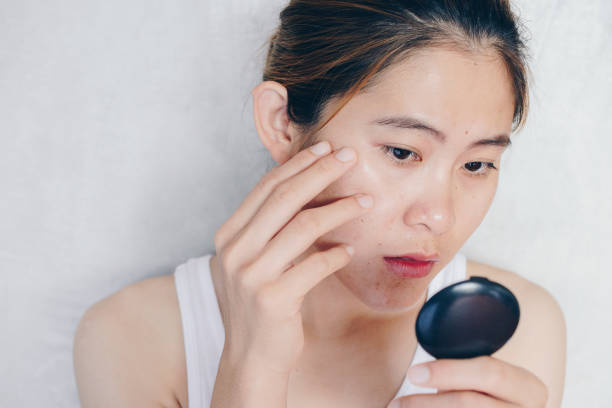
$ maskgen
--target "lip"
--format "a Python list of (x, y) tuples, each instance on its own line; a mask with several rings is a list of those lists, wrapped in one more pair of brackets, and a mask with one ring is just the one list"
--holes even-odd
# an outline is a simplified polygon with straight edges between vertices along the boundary
[(389, 259), (398, 258), (409, 258), (415, 261), (423, 262), (428, 261), (438, 262), (440, 260), (439, 258), (439, 254), (435, 253), (428, 255), (423, 254), (419, 253), (409, 253), (407, 254), (400, 255), (385, 257), (386, 258), (391, 258)]
[(384, 257), (386, 268), (387, 266), (388, 271), (401, 278), (421, 278), (429, 275), (436, 261), (430, 260), (421, 261), (412, 259), (404, 259), (397, 257)]

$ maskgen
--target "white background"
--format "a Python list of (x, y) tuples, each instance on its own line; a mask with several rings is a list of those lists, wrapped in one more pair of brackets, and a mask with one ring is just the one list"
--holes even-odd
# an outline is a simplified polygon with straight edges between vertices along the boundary
[[(274, 28), (283, 0), (163, 1), (0, 0), (0, 339), (0, 407), (78, 407), (72, 364), (72, 340), (77, 321), (88, 306), (131, 282), (171, 272), (186, 259), (213, 251), (212, 235), (265, 171), (270, 159), (255, 135), (249, 91), (259, 82), (267, 38)], [(610, 272), (611, 229), (612, 73), (612, 4), (606, 0), (522, 0), (517, 4), (532, 36), (530, 43), (535, 77), (531, 113), (526, 130), (514, 137), (514, 145), (504, 156), (498, 193), (486, 219), (462, 250), (468, 257), (521, 273), (549, 290), (558, 299), (566, 315), (568, 330), (568, 360), (565, 407), (606, 407), (612, 404), (610, 339), (612, 335), (612, 280)]]

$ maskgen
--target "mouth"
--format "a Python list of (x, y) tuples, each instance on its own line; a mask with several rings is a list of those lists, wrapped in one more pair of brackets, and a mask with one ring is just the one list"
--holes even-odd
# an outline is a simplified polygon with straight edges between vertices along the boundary
[(439, 261), (439, 254), (435, 253), (428, 254), (418, 253), (407, 253), (409, 254), (404, 254), (393, 256), (385, 257), (391, 259), (400, 259), (411, 260), (417, 262), (424, 262), (428, 261), (437, 262)]
[(411, 254), (411, 256), (391, 257), (384, 257), (385, 262), (388, 271), (402, 278), (421, 278), (429, 275), (435, 263), (439, 261), (439, 259), (436, 254), (427, 256)]

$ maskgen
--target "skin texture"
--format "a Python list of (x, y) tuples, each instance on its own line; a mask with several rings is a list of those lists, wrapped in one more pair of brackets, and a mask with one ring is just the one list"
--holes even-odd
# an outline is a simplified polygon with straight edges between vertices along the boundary
[[(321, 384), (347, 385), (344, 374), (369, 365), (370, 369), (400, 373), (412, 358), (416, 344), (413, 327), (416, 315), (424, 301), (428, 284), (452, 258), (482, 221), (492, 202), (498, 185), (499, 171), (485, 167), (465, 168), (468, 162), (489, 162), (499, 170), (503, 147), (490, 145), (468, 148), (474, 141), (493, 138), (511, 131), (514, 102), (510, 79), (501, 60), (490, 53), (467, 54), (439, 48), (424, 50), (383, 72), (375, 86), (356, 96), (319, 132), (318, 140), (327, 140), (336, 151), (347, 145), (357, 152), (358, 163), (304, 208), (320, 206), (355, 193), (367, 193), (374, 198), (374, 208), (362, 217), (351, 221), (320, 237), (294, 264), (311, 254), (341, 243), (351, 244), (356, 250), (351, 262), (320, 283), (305, 296), (302, 311), (307, 346), (289, 383), (289, 406), (313, 406), (312, 389)], [(518, 361), (519, 350), (506, 353), (507, 363), (489, 357), (478, 360), (483, 365), (469, 371), (478, 375), (465, 377), (470, 367), (457, 360), (446, 362), (453, 370), (438, 370), (429, 383), (441, 390), (478, 390), (482, 392), (505, 391), (497, 397), (485, 397), (479, 392), (452, 393), (429, 400), (413, 400), (419, 406), (451, 404), (461, 406), (456, 397), (468, 406), (512, 404), (545, 407), (548, 387), (533, 373), (510, 363)], [(261, 140), (276, 161), (282, 164), (296, 153), (300, 145), (300, 132), (288, 119), (286, 113), (286, 90), (273, 83), (262, 83), (253, 91), (256, 127)], [(429, 276), (417, 279), (398, 279), (386, 271), (382, 257), (414, 252), (437, 253), (440, 259)], [(425, 122), (446, 136), (444, 143), (423, 129), (401, 129), (371, 123), (388, 116), (408, 116)], [(364, 358), (353, 366), (349, 364), (336, 371), (323, 368), (330, 359), (344, 355), (350, 361), (358, 354)], [(546, 379), (553, 394), (548, 406), (558, 406), (562, 385), (557, 372)], [(535, 391), (522, 393), (524, 400), (508, 400), (508, 395), (517, 394), (511, 387), (526, 388)], [(385, 145), (407, 150), (394, 162), (390, 151), (380, 150)], [(498, 383), (489, 381), (491, 371), (506, 373)], [(324, 406), (329, 399), (324, 397), (316, 401), (317, 406)], [(545, 355), (538, 364), (551, 366)], [(355, 403), (363, 403), (366, 395), (359, 395)], [(558, 340), (559, 350), (564, 348), (564, 337)], [(326, 395), (322, 385), (315, 395)], [(373, 389), (385, 389), (383, 381)], [(511, 289), (521, 291), (518, 281)], [(558, 352), (553, 359), (560, 360), (562, 352)], [(350, 389), (366, 386), (356, 383)]]
[[(513, 91), (501, 60), (487, 53), (466, 54), (444, 49), (427, 49), (383, 71), (375, 86), (354, 97), (319, 133), (319, 139), (328, 141), (334, 150), (350, 145), (358, 156), (351, 168), (304, 207), (318, 207), (359, 192), (373, 197), (374, 205), (368, 212), (321, 236), (294, 264), (315, 252), (340, 244), (350, 244), (356, 250), (349, 263), (317, 284), (302, 300), (305, 347), (288, 381), (288, 407), (385, 407), (400, 387), (416, 347), (414, 322), (430, 281), (449, 262), (483, 220), (497, 189), (499, 173), (492, 169), (479, 169), (485, 176), (472, 176), (465, 165), (471, 162), (491, 162), (499, 169), (503, 148), (487, 146), (466, 150), (473, 141), (510, 133), (513, 109)], [(75, 336), (75, 370), (82, 406), (148, 406), (187, 407), (186, 370), (180, 316), (172, 274), (138, 282), (93, 305), (82, 318)], [(499, 282), (513, 290), (521, 306), (521, 321), (512, 339), (493, 356), (466, 360), (440, 360), (427, 364), (432, 375), (423, 385), (440, 389), (439, 395), (417, 395), (400, 399), (403, 407), (495, 407), (500, 406), (559, 407), (563, 391), (565, 363), (565, 325), (561, 309), (552, 296), (541, 287), (514, 273), (468, 260), (468, 276), (479, 275)], [(283, 164), (297, 153), (303, 137), (286, 115), (287, 90), (275, 82), (263, 82), (253, 90), (254, 118), (259, 137), (277, 163)], [(439, 260), (428, 277), (401, 280), (386, 272), (382, 257), (414, 252), (439, 254)], [(446, 135), (445, 144), (422, 129), (402, 129), (370, 123), (387, 116), (409, 116), (427, 123)], [(225, 309), (223, 280), (216, 255), (211, 260), (212, 277), (222, 313)], [(394, 163), (392, 153), (380, 150), (385, 145), (412, 151), (401, 154), (407, 164)]]
[[(384, 72), (377, 85), (353, 98), (321, 131), (318, 139), (330, 141), (334, 149), (350, 145), (357, 153), (359, 162), (342, 177), (327, 188), (307, 206), (318, 206), (355, 193), (367, 193), (373, 197), (376, 206), (363, 217), (349, 222), (323, 236), (298, 261), (313, 252), (346, 242), (356, 248), (351, 263), (320, 284), (307, 295), (303, 305), (305, 325), (312, 336), (343, 337), (372, 323), (409, 310), (415, 311), (422, 303), (428, 283), (447, 264), (482, 221), (495, 195), (499, 173), (494, 169), (482, 176), (471, 175), (463, 166), (472, 161), (493, 162), (498, 169), (503, 147), (486, 146), (465, 150), (472, 141), (510, 132), (514, 107), (512, 92), (504, 66), (497, 58), (486, 55), (468, 55), (438, 49), (424, 51)], [(263, 83), (253, 94), (262, 103), (261, 111), (272, 110), (275, 117), (258, 119), (258, 131), (263, 143), (278, 162), (283, 163), (293, 154), (300, 141), (299, 132), (289, 123), (283, 109), (284, 93), (272, 84)], [(427, 277), (407, 280), (390, 275), (386, 270), (383, 257), (415, 252), (429, 254), (438, 252), (440, 260)], [(380, 118), (403, 115), (418, 118), (447, 135), (446, 143), (438, 142), (428, 131), (379, 125), (370, 123)], [(415, 153), (399, 152), (403, 163), (394, 163), (392, 154), (380, 151), (386, 145), (408, 150)]]

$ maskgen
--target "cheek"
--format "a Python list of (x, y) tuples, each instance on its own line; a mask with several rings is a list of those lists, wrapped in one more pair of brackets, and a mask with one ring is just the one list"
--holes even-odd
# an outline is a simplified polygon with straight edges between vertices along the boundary
[(476, 186), (472, 186), (463, 190), (459, 189), (458, 193), (457, 208), (456, 213), (457, 217), (457, 221), (461, 226), (462, 229), (468, 229), (472, 232), (482, 222), (490, 207), (495, 196), (497, 184), (496, 178), (493, 182), (487, 185)]

